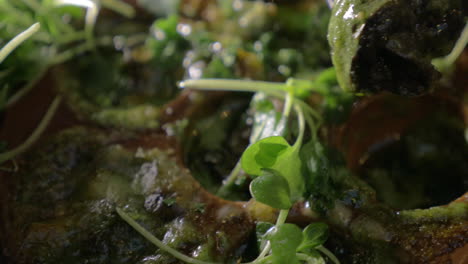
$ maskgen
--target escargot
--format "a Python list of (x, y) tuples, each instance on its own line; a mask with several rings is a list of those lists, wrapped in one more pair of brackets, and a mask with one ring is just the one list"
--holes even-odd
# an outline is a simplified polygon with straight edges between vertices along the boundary
[(376, 93), (382, 91), (387, 91), (402, 95), (418, 95), (431, 90), (441, 75), (431, 63), (432, 59), (445, 55), (450, 52), (466, 22), (468, 14), (468, 9), (463, 0), (337, 0), (334, 5), (333, 12), (329, 26), (329, 43), (332, 49), (332, 59), (337, 71), (339, 83), (345, 90), (360, 93)]

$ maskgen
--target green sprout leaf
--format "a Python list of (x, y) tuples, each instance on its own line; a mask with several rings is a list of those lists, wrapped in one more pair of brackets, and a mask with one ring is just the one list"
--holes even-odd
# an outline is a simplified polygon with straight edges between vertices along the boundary
[(246, 149), (241, 158), (242, 167), (246, 173), (251, 174), (249, 175), (257, 176), (261, 174), (261, 168), (271, 168), (277, 163), (278, 159), (290, 146), (286, 140), (282, 137), (278, 136), (274, 136), (272, 137), (265, 138), (253, 144), (248, 148)]
[(298, 249), (298, 251), (304, 251), (309, 249), (313, 249), (321, 245), (327, 240), (328, 236), (328, 226), (324, 223), (312, 223), (305, 228), (303, 232), (303, 240), (301, 244)]
[(272, 256), (273, 263), (280, 263), (299, 264), (299, 260), (297, 258), (296, 253), (297, 247), (301, 244), (303, 235), (300, 228), (293, 224), (283, 224), (275, 229), (275, 230), (267, 235), (269, 239), (271, 244)]
[(272, 142), (259, 142), (259, 148), (263, 151), (259, 151), (255, 156), (255, 160), (257, 164), (265, 168), (273, 167), (277, 162), (282, 153), (288, 148), (288, 145), (280, 144)]
[(274, 136), (262, 139), (249, 147), (243, 154), (241, 158), (241, 165), (245, 172), (253, 176), (261, 175), (262, 169), (273, 169), (279, 172), (288, 182), (291, 193), (291, 198), (293, 202), (301, 198), (305, 188), (304, 180), (301, 171), (301, 160), (299, 156), (299, 149), (291, 146), (289, 144), (283, 137)]
[(292, 206), (290, 195), (290, 191), (288, 183), (284, 177), (277, 171), (270, 169), (263, 169), (261, 175), (253, 180), (250, 185), (250, 190), (251, 194), (256, 200), (260, 202), (268, 205), (274, 208), (286, 210)]

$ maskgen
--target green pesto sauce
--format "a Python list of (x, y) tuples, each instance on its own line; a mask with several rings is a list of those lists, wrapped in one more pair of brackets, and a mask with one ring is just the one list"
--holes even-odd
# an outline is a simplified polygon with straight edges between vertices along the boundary
[(422, 219), (424, 221), (434, 221), (441, 222), (446, 221), (461, 220), (468, 221), (468, 204), (465, 202), (455, 202), (445, 206), (441, 206), (425, 209), (418, 209), (402, 211), (400, 212), (400, 216), (405, 222), (412, 223), (416, 222), (418, 219)]
[[(186, 184), (191, 178), (187, 171), (179, 167), (171, 156), (171, 150), (153, 149), (130, 151), (120, 145), (108, 143), (113, 139), (99, 132), (80, 128), (76, 128), (62, 132), (44, 145), (29, 153), (26, 157), (27, 162), (18, 176), (18, 191), (12, 206), (14, 232), (23, 232), (25, 236), (20, 241), (23, 245), (18, 253), (26, 263), (127, 263), (167, 263), (174, 260), (164, 253), (156, 251), (155, 247), (123, 221), (115, 212), (115, 206), (121, 207), (152, 233), (163, 238), (165, 243), (187, 254), (206, 260), (222, 260), (215, 254), (215, 237), (202, 232), (195, 225), (193, 216), (202, 213), (193, 202), (198, 185)], [(166, 203), (163, 201), (175, 198), (175, 203)], [(223, 247), (230, 248), (229, 242)]]

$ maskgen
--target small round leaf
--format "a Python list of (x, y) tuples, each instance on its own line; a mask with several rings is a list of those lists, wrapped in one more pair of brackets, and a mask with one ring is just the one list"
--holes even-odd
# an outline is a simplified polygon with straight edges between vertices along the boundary
[(273, 260), (273, 263), (299, 263), (296, 256), (296, 251), (298, 247), (301, 243), (303, 235), (300, 228), (293, 224), (283, 224), (274, 231), (268, 234), (268, 239), (270, 240)]
[(253, 180), (250, 185), (250, 191), (252, 196), (258, 201), (274, 208), (281, 209), (289, 209), (292, 205), (290, 197), (290, 191), (288, 183), (284, 177), (276, 171), (271, 169), (263, 169), (261, 175)]
[(282, 155), (290, 146), (286, 140), (282, 137), (278, 136), (274, 136), (272, 137), (265, 138), (253, 144), (246, 149), (243, 154), (241, 158), (241, 164), (244, 171), (250, 175), (257, 176), (261, 174), (261, 168), (271, 168), (277, 163), (278, 157)]

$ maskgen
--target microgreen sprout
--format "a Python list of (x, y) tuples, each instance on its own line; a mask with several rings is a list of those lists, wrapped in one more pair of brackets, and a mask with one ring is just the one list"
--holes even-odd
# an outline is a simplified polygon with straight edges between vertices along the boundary
[[(339, 263), (336, 257), (322, 245), (328, 237), (328, 226), (322, 223), (314, 223), (306, 227), (303, 231), (295, 225), (286, 223), (290, 208), (304, 197), (306, 183), (302, 170), (302, 163), (300, 153), (304, 138), (306, 126), (310, 127), (312, 141), (317, 141), (317, 129), (322, 120), (319, 114), (301, 99), (306, 98), (313, 92), (328, 94), (327, 86), (330, 76), (334, 76), (334, 69), (326, 69), (315, 81), (290, 79), (283, 83), (275, 83), (258, 81), (214, 79), (188, 80), (178, 83), (181, 88), (204, 90), (215, 90), (257, 93), (253, 100), (260, 95), (278, 98), (284, 101), (284, 105), (279, 122), (275, 121), (270, 133), (278, 133), (279, 135), (265, 133), (264, 129), (268, 124), (260, 122), (253, 132), (250, 145), (243, 153), (239, 163), (235, 167), (225, 183), (231, 185), (242, 170), (253, 178), (250, 184), (250, 194), (257, 201), (279, 210), (276, 222), (265, 234), (261, 235), (260, 253), (256, 259), (244, 264), (277, 263), (325, 263), (319, 251), (335, 263)], [(184, 255), (166, 245), (150, 234), (120, 209), (116, 209), (119, 215), (139, 232), (160, 248), (171, 254), (175, 257), (188, 263), (204, 263)], [(298, 133), (294, 144), (290, 145), (285, 138), (285, 130), (283, 126), (287, 124), (293, 110), (298, 122)], [(223, 194), (226, 189), (221, 188)]]

